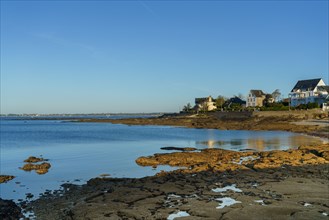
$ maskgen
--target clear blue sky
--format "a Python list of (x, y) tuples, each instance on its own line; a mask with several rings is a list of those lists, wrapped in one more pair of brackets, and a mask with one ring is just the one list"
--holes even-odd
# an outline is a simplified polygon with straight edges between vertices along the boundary
[(240, 93), (246, 95), (250, 89), (261, 89), (268, 93), (278, 88), (286, 96), (299, 79), (323, 78), (328, 84), (328, 1), (157, 1), (1, 1), (1, 113), (86, 113), (117, 112), (177, 112), (188, 102), (194, 103), (194, 98), (211, 95), (215, 98), (219, 95), (230, 96)]

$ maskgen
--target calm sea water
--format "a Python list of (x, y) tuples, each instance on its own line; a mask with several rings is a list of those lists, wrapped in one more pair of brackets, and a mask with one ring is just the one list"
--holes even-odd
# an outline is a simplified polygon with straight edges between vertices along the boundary
[[(192, 129), (179, 127), (159, 126), (131, 126), (106, 123), (83, 123), (55, 120), (14, 120), (10, 118), (1, 118), (1, 143), (0, 147), (1, 153), (0, 173), (8, 175), (15, 175), (15, 179), (4, 184), (0, 184), (0, 197), (7, 199), (16, 199), (25, 198), (25, 193), (31, 193), (36, 196), (48, 189), (58, 189), (60, 185), (66, 182), (81, 184), (91, 178), (104, 174), (109, 174), (113, 177), (141, 177), (155, 174), (161, 170), (169, 170), (174, 168), (163, 166), (153, 169), (149, 167), (140, 167), (135, 163), (135, 159), (140, 156), (151, 155), (155, 153), (164, 152), (159, 148), (168, 146), (206, 148), (219, 148), (237, 150), (254, 149), (260, 151), (276, 149), (283, 149), (294, 148), (302, 144), (321, 143), (320, 139), (287, 132), (241, 131), (224, 131), (209, 129)], [(24, 160), (30, 156), (41, 156), (48, 159), (52, 166), (47, 174), (39, 175), (34, 172), (26, 172), (18, 168), (24, 165)]]

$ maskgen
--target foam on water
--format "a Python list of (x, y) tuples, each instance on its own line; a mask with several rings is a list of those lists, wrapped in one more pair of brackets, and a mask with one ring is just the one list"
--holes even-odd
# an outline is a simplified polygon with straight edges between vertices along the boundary
[(254, 202), (259, 203), (264, 206), (266, 206), (264, 202), (264, 200), (254, 200)]
[(242, 190), (238, 188), (236, 188), (236, 184), (231, 184), (233, 185), (222, 187), (224, 188), (216, 188), (211, 190), (214, 192), (226, 192), (227, 190), (231, 190), (235, 192), (242, 192)]
[(176, 213), (170, 214), (167, 219), (168, 220), (173, 220), (180, 217), (185, 217), (190, 216), (187, 212), (183, 211), (179, 211)]
[(215, 208), (220, 209), (221, 209), (227, 206), (230, 206), (238, 203), (242, 203), (239, 201), (237, 201), (229, 197), (223, 197), (225, 198), (220, 198), (216, 199), (216, 201), (220, 201), (222, 203), (217, 207)]

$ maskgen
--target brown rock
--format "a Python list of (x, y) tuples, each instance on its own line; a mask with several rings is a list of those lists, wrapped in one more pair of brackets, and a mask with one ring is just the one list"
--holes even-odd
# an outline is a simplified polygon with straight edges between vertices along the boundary
[(15, 176), (7, 175), (0, 175), (0, 183), (4, 183), (9, 181), (15, 178)]
[(39, 174), (43, 174), (47, 173), (50, 167), (51, 167), (50, 163), (45, 162), (41, 164), (33, 164), (31, 163), (25, 164), (23, 167), (19, 168), (25, 171), (30, 171), (34, 170)]
[(35, 163), (45, 161), (45, 159), (44, 158), (40, 158), (32, 156), (31, 155), (28, 159), (24, 160), (24, 162), (29, 163)]

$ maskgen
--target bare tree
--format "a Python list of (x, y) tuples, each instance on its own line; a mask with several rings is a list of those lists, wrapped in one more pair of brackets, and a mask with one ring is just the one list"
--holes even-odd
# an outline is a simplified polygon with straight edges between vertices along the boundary
[(276, 89), (272, 94), (272, 96), (275, 102), (277, 102), (279, 99), (281, 95), (281, 93), (279, 89)]
[(243, 94), (241, 93), (239, 93), (237, 97), (241, 99), (242, 100), (245, 98)]

